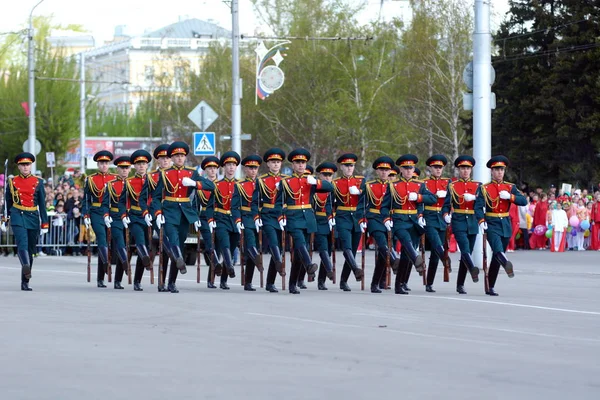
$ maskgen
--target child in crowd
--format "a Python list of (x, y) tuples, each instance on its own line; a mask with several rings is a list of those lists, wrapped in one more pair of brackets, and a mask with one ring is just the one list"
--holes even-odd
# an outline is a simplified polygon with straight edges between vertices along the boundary
[(580, 228), (583, 221), (589, 221), (589, 216), (588, 211), (582, 198), (578, 199), (576, 214), (580, 222), (580, 227), (577, 231), (576, 241), (577, 247), (579, 251), (585, 251), (584, 244), (584, 230)]
[(566, 213), (563, 209), (561, 203), (554, 203), (553, 207), (552, 216), (552, 230), (553, 234), (552, 237), (550, 250), (553, 252), (564, 252), (565, 248), (566, 236), (567, 230), (569, 223), (568, 218)]

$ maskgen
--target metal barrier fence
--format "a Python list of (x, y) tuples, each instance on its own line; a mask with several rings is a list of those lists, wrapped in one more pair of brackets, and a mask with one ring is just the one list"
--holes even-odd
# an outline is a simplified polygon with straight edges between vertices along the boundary
[[(83, 223), (83, 217), (73, 218), (64, 213), (48, 212), (49, 224), (49, 228), (48, 233), (41, 235), (38, 241), (37, 252), (39, 254), (62, 256), (67, 254), (78, 255), (85, 255), (87, 247), (87, 240)], [(7, 225), (7, 232), (0, 231), (0, 250), (6, 254), (16, 247), (14, 236), (9, 222)], [(96, 247), (95, 238), (92, 231), (91, 236), (90, 246)]]

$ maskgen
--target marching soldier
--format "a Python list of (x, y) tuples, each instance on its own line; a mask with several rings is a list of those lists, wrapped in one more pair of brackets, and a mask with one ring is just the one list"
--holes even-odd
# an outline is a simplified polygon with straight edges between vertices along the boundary
[[(154, 149), (153, 155), (158, 164), (158, 168), (149, 173), (141, 193), (140, 204), (143, 213), (147, 210), (152, 219), (154, 212), (151, 206), (152, 202), (152, 194), (157, 185), (161, 175), (161, 171), (170, 168), (172, 162), (168, 155), (169, 144), (161, 144)], [(161, 255), (159, 262), (162, 270), (162, 277), (159, 278), (159, 283), (157, 286), (158, 292), (169, 292), (165, 285), (170, 255), (170, 248), (168, 239), (165, 235), (163, 238), (163, 249), (160, 249)], [(153, 248), (154, 254), (158, 254), (159, 239), (153, 240)], [(156, 219), (153, 219), (153, 231), (156, 232), (158, 239), (159, 229), (156, 223)], [(175, 264), (171, 261), (171, 269), (176, 268)], [(163, 285), (159, 284), (162, 279)]]
[[(291, 263), (296, 265), (297, 270), (298, 268), (298, 276), (297, 287), (300, 289), (307, 289), (304, 279), (306, 275), (306, 270), (302, 266), (302, 262), (301, 257), (296, 257), (295, 254), (291, 258)], [(303, 176), (306, 177), (309, 175), (314, 175), (314, 169), (311, 165), (307, 164)], [(312, 234), (308, 243), (308, 247), (312, 257), (312, 249), (314, 244), (312, 238), (315, 234)], [(312, 203), (314, 209), (314, 200)]]
[(185, 166), (186, 157), (189, 152), (189, 146), (183, 142), (174, 142), (169, 146), (168, 153), (174, 163), (171, 167), (161, 171), (161, 175), (155, 188), (152, 193), (152, 208), (156, 217), (157, 225), (159, 231), (164, 225), (165, 235), (169, 241), (171, 255), (175, 262), (177, 268), (171, 268), (169, 273), (168, 290), (172, 293), (178, 293), (176, 282), (178, 271), (183, 274), (187, 273), (183, 252), (190, 224), (194, 225), (197, 232), (201, 225), (197, 212), (191, 202), (190, 197), (193, 191), (198, 189), (209, 190), (214, 190), (214, 184), (206, 178), (200, 176), (194, 168)]
[(443, 155), (432, 155), (425, 163), (430, 168), (431, 176), (424, 181), (428, 190), (436, 196), (437, 202), (433, 205), (424, 207), (424, 216), (426, 223), (425, 229), (427, 238), (431, 244), (431, 251), (426, 279), (426, 292), (435, 292), (432, 286), (434, 282), (439, 260), (441, 259), (444, 264), (450, 264), (450, 258), (444, 256), (444, 245), (447, 239), (446, 234), (447, 225), (443, 218), (442, 209), (447, 193), (447, 187), (450, 181), (450, 178), (442, 178), (443, 170), (447, 163), (447, 158)]
[[(222, 267), (219, 262), (213, 241), (212, 234), (216, 226), (214, 218), (214, 196), (212, 191), (206, 190), (198, 190), (197, 195), (199, 200), (200, 212), (199, 214), (201, 223), (200, 231), (204, 242), (204, 254), (205, 260), (209, 268), (207, 280), (207, 288), (213, 289), (217, 287), (214, 284), (213, 267), (215, 275), (220, 276)], [(209, 156), (202, 161), (201, 166), (207, 179), (214, 183), (217, 181), (217, 174), (220, 163), (219, 157)]]
[(382, 275), (385, 275), (386, 262), (389, 254), (392, 269), (395, 274), (398, 272), (399, 258), (392, 249), (388, 248), (387, 230), (383, 219), (387, 216), (381, 214), (381, 209), (384, 197), (389, 186), (388, 181), (388, 175), (394, 162), (389, 156), (382, 156), (375, 160), (372, 165), (377, 175), (377, 179), (372, 180), (365, 182), (361, 188), (361, 196), (358, 203), (357, 214), (363, 216), (360, 221), (360, 227), (362, 232), (368, 231), (371, 238), (372, 236), (377, 244), (378, 251), (376, 255), (376, 261), (371, 284), (371, 293), (381, 293), (379, 286)]
[(337, 161), (344, 176), (334, 179), (335, 206), (336, 228), (342, 249), (345, 261), (340, 278), (340, 288), (344, 291), (352, 291), (347, 283), (351, 271), (353, 271), (357, 281), (361, 281), (363, 277), (363, 270), (356, 264), (355, 256), (362, 236), (358, 221), (360, 216), (356, 214), (356, 210), (361, 192), (359, 188), (364, 184), (364, 177), (354, 175), (355, 164), (358, 158), (355, 154), (347, 153), (339, 157)]
[(393, 165), (389, 172), (388, 179), (391, 182), (395, 181), (397, 178), (400, 171), (399, 167), (395, 165)]
[(490, 263), (488, 280), (489, 284), (489, 290), (486, 294), (493, 296), (499, 295), (494, 290), (495, 284), (499, 270), (501, 264), (510, 279), (514, 276), (513, 267), (512, 263), (508, 260), (505, 254), (512, 232), (511, 221), (509, 215), (509, 210), (511, 203), (521, 206), (527, 205), (527, 199), (522, 195), (514, 184), (504, 181), (505, 170), (509, 163), (509, 159), (504, 156), (500, 155), (491, 158), (487, 163), (487, 167), (491, 169), (492, 175), (492, 182), (483, 185), (482, 191), (485, 202), (485, 219), (481, 220), (479, 224), (481, 233), (487, 229), (487, 239), (493, 251), (493, 256)]
[[(390, 183), (389, 187), (384, 196), (380, 210), (384, 218), (384, 224), (389, 232), (393, 230), (393, 237), (400, 240), (402, 247), (402, 256), (409, 259), (420, 273), (424, 270), (424, 260), (415, 250), (419, 243), (420, 234), (423, 233), (426, 223), (422, 215), (423, 205), (433, 205), (436, 201), (435, 196), (429, 192), (422, 181), (413, 179), (413, 174), (418, 158), (410, 153), (397, 158), (396, 165), (400, 165), (402, 177), (398, 180)], [(400, 294), (407, 294), (406, 277), (406, 272), (398, 271), (395, 284), (395, 293)], [(412, 268), (408, 265), (408, 269)]]
[(108, 247), (105, 222), (104, 217), (108, 214), (109, 210), (103, 206), (104, 199), (108, 196), (107, 189), (107, 184), (116, 178), (116, 174), (108, 173), (109, 164), (113, 159), (112, 153), (105, 150), (97, 152), (92, 159), (97, 163), (99, 172), (89, 175), (86, 180), (84, 191), (84, 200), (83, 207), (84, 223), (87, 229), (91, 226), (95, 234), (98, 249), (97, 287), (105, 289), (104, 278), (108, 265)]
[(31, 167), (36, 158), (33, 154), (25, 152), (16, 156), (14, 160), (19, 170), (19, 175), (9, 179), (5, 184), (5, 204), (4, 213), (5, 217), (0, 224), (0, 228), (3, 232), (7, 232), (6, 222), (9, 221), (16, 241), (18, 258), (21, 264), (21, 290), (26, 291), (33, 290), (29, 285), (33, 261), (33, 255), (36, 251), (39, 236), (47, 233), (49, 225), (45, 205), (45, 193), (43, 179), (31, 175)]
[(134, 239), (138, 256), (136, 261), (136, 265), (133, 282), (135, 291), (142, 291), (141, 282), (145, 268), (149, 270), (151, 261), (148, 247), (150, 240), (148, 228), (152, 226), (152, 217), (147, 209), (142, 210), (141, 204), (147, 201), (147, 196), (141, 194), (146, 186), (146, 180), (149, 179), (147, 172), (148, 165), (152, 158), (151, 154), (144, 150), (137, 150), (131, 155), (130, 160), (136, 171), (134, 176), (126, 179), (125, 184), (125, 188), (121, 194), (119, 202), (119, 209), (121, 216), (121, 220), (125, 229), (129, 229), (131, 237)]
[(454, 165), (459, 171), (459, 179), (448, 184), (447, 193), (442, 211), (445, 222), (451, 224), (452, 230), (461, 253), (459, 269), (457, 279), (457, 293), (462, 294), (468, 294), (464, 289), (465, 279), (468, 271), (470, 272), (473, 282), (478, 282), (479, 269), (474, 265), (472, 254), (477, 235), (479, 233), (478, 222), (484, 218), (483, 205), (483, 199), (481, 189), (481, 183), (474, 181), (470, 178), (472, 169), (476, 162), (473, 157), (466, 155), (461, 155), (454, 161)]
[(263, 269), (261, 256), (256, 246), (258, 233), (260, 228), (259, 224), (255, 224), (254, 217), (258, 212), (256, 203), (252, 201), (254, 192), (256, 189), (256, 180), (258, 169), (262, 162), (262, 158), (257, 155), (249, 155), (241, 161), (244, 171), (245, 179), (237, 183), (234, 190), (234, 196), (232, 210), (233, 217), (236, 221), (241, 219), (242, 228), (244, 231), (244, 237), (243, 250), (246, 256), (244, 257), (245, 263), (244, 291), (256, 291), (252, 285), (255, 265), (261, 273)]
[[(277, 194), (277, 202), (283, 205), (283, 213), (279, 218), (279, 224), (282, 231), (287, 228), (294, 241), (294, 251), (301, 261), (309, 276), (309, 282), (319, 267), (312, 262), (307, 245), (309, 241), (309, 235), (317, 230), (315, 215), (311, 204), (311, 200), (316, 192), (331, 192), (334, 188), (329, 182), (314, 178), (312, 175), (304, 176), (306, 164), (310, 159), (310, 153), (305, 149), (300, 148), (292, 151), (288, 156), (288, 161), (292, 162), (293, 176), (282, 179), (280, 189)], [(297, 285), (299, 268), (297, 264), (292, 264), (289, 280), (289, 292), (293, 294), (300, 294)]]
[[(400, 172), (399, 166), (393, 165), (389, 171), (388, 178), (388, 182), (392, 182), (396, 181), (397, 177)], [(379, 288), (383, 290), (388, 290), (392, 288), (387, 285), (387, 278), (386, 273), (385, 273), (381, 275), (379, 284)], [(395, 252), (395, 240), (392, 240), (392, 247)], [(376, 262), (379, 260), (377, 257)]]
[(240, 161), (240, 155), (233, 151), (228, 151), (221, 155), (220, 164), (224, 169), (224, 177), (215, 183), (214, 198), (214, 216), (216, 224), (216, 246), (217, 250), (221, 255), (228, 273), (222, 273), (220, 279), (220, 288), (224, 290), (229, 290), (227, 283), (228, 276), (234, 278), (235, 272), (232, 255), (238, 246), (242, 225), (241, 218), (235, 219), (232, 213), (235, 186), (237, 182), (235, 178), (235, 173)]
[(107, 195), (103, 197), (103, 208), (107, 210), (104, 216), (105, 227), (111, 230), (111, 248), (115, 248), (118, 258), (116, 266), (114, 281), (114, 289), (125, 289), (121, 284), (124, 271), (128, 271), (129, 258), (125, 240), (125, 227), (121, 217), (122, 213), (119, 209), (119, 201), (125, 187), (125, 180), (129, 174), (131, 166), (130, 157), (123, 156), (114, 160), (114, 165), (117, 166), (117, 174), (116, 178), (107, 184)]
[(278, 219), (282, 212), (282, 203), (276, 201), (281, 179), (285, 178), (288, 176), (280, 174), (281, 164), (285, 157), (285, 152), (278, 148), (271, 148), (264, 153), (263, 160), (269, 168), (269, 172), (260, 176), (257, 180), (257, 184), (256, 189), (253, 193), (253, 205), (256, 211), (254, 219), (257, 230), (262, 228), (264, 237), (266, 238), (271, 255), (271, 259), (267, 273), (265, 290), (274, 293), (278, 292), (275, 284), (275, 280), (277, 272), (282, 276), (286, 275), (283, 264), (281, 245), (282, 235), (282, 230), (279, 224)]
[[(317, 224), (317, 231), (314, 236), (314, 245), (319, 254), (321, 261), (319, 269), (317, 282), (318, 284), (318, 290), (328, 290), (325, 284), (326, 276), (333, 280), (333, 267), (331, 260), (332, 243), (330, 239), (333, 234), (333, 230), (336, 223), (333, 213), (332, 205), (333, 201), (331, 192), (316, 192), (313, 197), (313, 207), (315, 211), (315, 216)], [(322, 162), (316, 169), (320, 179), (327, 182), (332, 183), (333, 179), (333, 175), (337, 170), (336, 164), (329, 162)]]

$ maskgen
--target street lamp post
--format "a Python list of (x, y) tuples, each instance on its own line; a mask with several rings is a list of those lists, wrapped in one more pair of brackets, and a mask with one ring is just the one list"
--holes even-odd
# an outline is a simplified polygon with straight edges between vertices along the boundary
[[(31, 10), (29, 19), (28, 40), (28, 98), (29, 118), (28, 149), (31, 154), (35, 155), (36, 132), (35, 109), (35, 70), (34, 47), (35, 43), (34, 38), (33, 20), (32, 19), (35, 8), (41, 4), (45, 0), (40, 0)], [(36, 163), (34, 162), (32, 166), (32, 173), (35, 174), (36, 168)]]

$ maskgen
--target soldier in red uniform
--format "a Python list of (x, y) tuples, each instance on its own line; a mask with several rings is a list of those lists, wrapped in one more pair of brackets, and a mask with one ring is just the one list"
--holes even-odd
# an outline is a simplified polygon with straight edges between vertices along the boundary
[(334, 212), (336, 220), (336, 229), (345, 260), (340, 279), (340, 289), (347, 291), (351, 290), (347, 283), (351, 271), (353, 271), (357, 281), (363, 280), (363, 271), (358, 266), (356, 262), (355, 257), (362, 234), (359, 224), (360, 217), (356, 211), (364, 180), (363, 176), (354, 175), (355, 164), (357, 161), (358, 157), (350, 152), (339, 157), (337, 161), (342, 172), (342, 176), (333, 180), (335, 197), (334, 208)]
[(220, 279), (220, 288), (224, 290), (229, 290), (227, 283), (228, 277), (235, 278), (235, 272), (232, 255), (239, 244), (239, 240), (242, 227), (242, 223), (238, 212), (238, 217), (234, 217), (232, 212), (235, 187), (237, 182), (235, 178), (235, 172), (240, 162), (240, 155), (233, 151), (228, 151), (221, 156), (220, 163), (224, 170), (224, 177), (215, 183), (214, 198), (214, 217), (216, 224), (216, 232), (215, 236), (217, 252), (221, 254), (227, 273), (222, 273)]
[(84, 190), (84, 200), (83, 207), (84, 223), (87, 229), (91, 226), (95, 234), (98, 248), (98, 257), (97, 286), (105, 289), (104, 278), (108, 265), (108, 247), (105, 220), (105, 216), (109, 213), (104, 200), (108, 196), (107, 187), (108, 183), (116, 178), (116, 175), (108, 172), (109, 164), (113, 159), (113, 155), (109, 151), (103, 150), (96, 153), (93, 159), (97, 164), (99, 172), (89, 175), (86, 180)]
[(514, 277), (513, 267), (512, 263), (508, 260), (505, 254), (512, 232), (511, 221), (509, 215), (509, 208), (512, 202), (519, 206), (527, 205), (527, 200), (514, 184), (504, 181), (505, 170), (509, 162), (506, 157), (499, 155), (491, 158), (486, 165), (492, 170), (492, 181), (484, 185), (482, 189), (483, 197), (485, 200), (485, 219), (480, 220), (480, 233), (487, 229), (487, 239), (493, 251), (493, 256), (490, 263), (488, 280), (489, 284), (489, 290), (486, 294), (493, 296), (498, 296), (494, 289), (500, 265), (504, 268), (509, 278)]
[(446, 264), (450, 264), (450, 259), (444, 256), (444, 244), (448, 238), (446, 238), (446, 229), (447, 225), (443, 218), (442, 209), (447, 193), (447, 186), (451, 179), (442, 177), (443, 170), (448, 161), (444, 155), (432, 155), (425, 163), (430, 168), (431, 176), (424, 181), (428, 190), (436, 196), (437, 202), (433, 205), (424, 207), (424, 216), (426, 223), (425, 229), (427, 238), (431, 244), (431, 251), (426, 280), (426, 292), (435, 292), (432, 286), (434, 282), (437, 270), (438, 263), (440, 259)]
[(484, 217), (483, 206), (483, 198), (481, 190), (481, 183), (474, 181), (470, 178), (472, 169), (476, 162), (473, 157), (466, 155), (461, 155), (454, 161), (454, 165), (459, 171), (459, 179), (448, 184), (448, 188), (442, 211), (444, 221), (452, 226), (452, 230), (461, 253), (460, 265), (458, 271), (456, 291), (460, 294), (467, 294), (464, 287), (467, 271), (470, 272), (473, 282), (478, 282), (479, 269), (473, 263), (472, 254), (477, 235), (479, 232), (478, 221)]
[(3, 232), (7, 231), (6, 222), (9, 221), (16, 241), (18, 258), (21, 264), (21, 290), (26, 291), (33, 290), (29, 285), (33, 260), (39, 236), (47, 233), (49, 225), (45, 205), (45, 192), (42, 179), (31, 175), (31, 167), (36, 158), (33, 154), (25, 152), (16, 156), (14, 160), (19, 170), (19, 175), (8, 179), (5, 185), (5, 206), (4, 213), (5, 217), (0, 224), (0, 228)]

